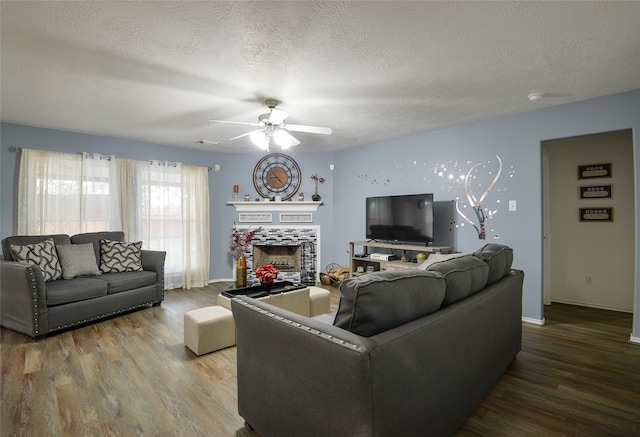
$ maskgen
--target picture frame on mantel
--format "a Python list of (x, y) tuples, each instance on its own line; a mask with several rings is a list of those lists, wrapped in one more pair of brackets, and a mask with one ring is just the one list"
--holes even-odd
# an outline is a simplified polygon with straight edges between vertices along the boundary
[(598, 164), (578, 165), (578, 179), (605, 178), (612, 177), (612, 163), (602, 163)]
[(602, 199), (609, 199), (613, 198), (613, 184), (608, 184), (606, 185), (582, 186), (579, 187), (579, 200)]

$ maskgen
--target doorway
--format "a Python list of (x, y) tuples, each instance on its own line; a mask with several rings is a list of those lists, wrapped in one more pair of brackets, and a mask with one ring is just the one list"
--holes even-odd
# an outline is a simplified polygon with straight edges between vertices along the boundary
[[(627, 312), (633, 312), (634, 286), (634, 243), (634, 192), (633, 143), (631, 130), (618, 131), (552, 140), (542, 142), (543, 182), (543, 258), (543, 290), (545, 305), (555, 302)], [(579, 173), (580, 166), (597, 166), (603, 165), (609, 170)]]

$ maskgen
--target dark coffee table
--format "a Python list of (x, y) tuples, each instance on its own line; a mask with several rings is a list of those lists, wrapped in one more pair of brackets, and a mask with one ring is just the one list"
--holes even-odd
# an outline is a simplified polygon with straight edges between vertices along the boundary
[(250, 286), (238, 288), (235, 283), (229, 285), (227, 289), (223, 290), (221, 294), (226, 297), (231, 298), (241, 295), (247, 296), (253, 298), (265, 297), (271, 294), (285, 293), (286, 292), (303, 289), (307, 287), (307, 285), (299, 284), (288, 281), (275, 281), (269, 291), (263, 290), (259, 282)]

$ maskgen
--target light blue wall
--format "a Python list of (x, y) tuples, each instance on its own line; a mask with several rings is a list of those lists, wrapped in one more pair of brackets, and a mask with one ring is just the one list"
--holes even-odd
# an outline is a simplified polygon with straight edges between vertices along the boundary
[[(17, 209), (16, 191), (17, 187), (17, 177), (19, 165), (19, 154), (10, 152), (9, 147), (18, 147), (45, 150), (68, 153), (78, 153), (83, 152), (115, 155), (116, 157), (143, 160), (155, 159), (200, 166), (213, 167), (215, 159), (213, 154), (200, 151), (132, 141), (115, 138), (82, 134), (3, 123), (0, 127), (1, 154), (0, 200), (2, 207), (0, 214), (0, 238), (15, 234), (17, 227), (15, 216)], [(216, 178), (210, 178), (210, 191), (215, 193), (214, 186)], [(213, 235), (215, 223), (212, 219), (211, 229)]]
[[(240, 198), (246, 193), (250, 193), (253, 200), (258, 196), (253, 184), (253, 170), (258, 161), (265, 156), (264, 152), (237, 154), (217, 154), (216, 158), (220, 165), (220, 172), (211, 171), (210, 184), (214, 187), (211, 193), (212, 201), (211, 213), (212, 229), (217, 230), (212, 232), (212, 278), (230, 277), (232, 273), (232, 260), (229, 254), (229, 244), (233, 222), (237, 221), (238, 215), (234, 207), (226, 204), (231, 200), (233, 185), (238, 183)], [(320, 260), (328, 260), (332, 258), (335, 239), (332, 232), (333, 226), (333, 203), (334, 179), (329, 168), (331, 162), (332, 154), (326, 153), (308, 153), (302, 154), (287, 150), (286, 154), (292, 157), (299, 165), (302, 175), (300, 191), (305, 194), (305, 200), (310, 200), (314, 190), (314, 184), (310, 177), (314, 172), (325, 178), (325, 182), (318, 187), (323, 203), (313, 214), (314, 222), (308, 224), (321, 225)], [(272, 211), (273, 222), (264, 225), (279, 225), (279, 211)], [(254, 228), (261, 224), (249, 224)], [(246, 227), (245, 223), (237, 224)], [(279, 154), (278, 150), (271, 151)]]
[[(635, 199), (636, 217), (640, 217), (640, 140), (640, 90), (566, 105), (536, 110), (516, 115), (393, 140), (336, 153), (335, 187), (344, 187), (337, 190), (334, 197), (336, 231), (334, 239), (337, 249), (335, 257), (346, 263), (344, 251), (347, 242), (364, 238), (364, 199), (369, 195), (433, 192), (435, 200), (453, 199), (459, 194), (464, 201), (464, 191), (434, 174), (433, 167), (443, 164), (452, 169), (452, 162), (466, 168), (475, 163), (487, 162), (487, 171), (493, 168), (496, 154), (502, 159), (504, 169), (499, 181), (489, 195), (488, 200), (503, 199), (494, 218), (487, 222), (487, 242), (498, 242), (512, 246), (515, 254), (514, 266), (525, 271), (523, 306), (524, 316), (536, 320), (543, 320), (542, 285), (542, 175), (541, 142), (545, 140), (632, 128), (634, 133), (635, 185)], [(468, 225), (456, 228), (456, 250), (465, 252), (477, 249), (484, 243), (478, 239), (474, 229)], [(634, 337), (640, 337), (640, 246), (636, 243), (636, 251), (634, 322)], [(508, 212), (508, 200), (517, 200), (517, 212)], [(640, 235), (640, 226), (636, 218), (636, 235)], [(496, 191), (501, 187), (505, 190), (503, 195)], [(494, 240), (496, 233), (501, 239)]]
[[(252, 180), (254, 167), (265, 153), (235, 154), (225, 154), (130, 141), (114, 138), (82, 134), (3, 123), (0, 127), (0, 205), (0, 238), (15, 234), (17, 225), (15, 217), (17, 209), (16, 190), (19, 161), (18, 154), (9, 151), (10, 146), (70, 153), (86, 152), (91, 153), (112, 154), (117, 157), (143, 160), (156, 159), (212, 168), (209, 174), (210, 206), (211, 211), (210, 220), (211, 253), (210, 274), (211, 279), (230, 277), (232, 272), (232, 264), (228, 248), (233, 221), (238, 219), (235, 209), (226, 203), (231, 200), (233, 184), (239, 184), (241, 195), (248, 191), (253, 198), (257, 196)], [(317, 153), (297, 154), (291, 151), (290, 155), (298, 162), (302, 172), (301, 190), (306, 193), (307, 201), (313, 192), (313, 182), (309, 176), (315, 172), (326, 179), (319, 189), (324, 204), (314, 214), (314, 224), (321, 224), (321, 259), (331, 259), (334, 248), (331, 230), (333, 221), (333, 178), (329, 169), (332, 154)], [(273, 211), (273, 217), (277, 224), (278, 211)], [(215, 171), (215, 164), (220, 165), (220, 171)]]
[[(486, 174), (495, 170), (497, 154), (503, 160), (503, 172), (496, 186), (488, 195), (485, 204), (497, 210), (495, 217), (487, 222), (487, 241), (479, 241), (472, 227), (465, 225), (456, 229), (456, 250), (473, 251), (486, 242), (499, 242), (513, 246), (515, 254), (514, 266), (525, 270), (523, 306), (524, 317), (543, 320), (542, 289), (542, 234), (541, 141), (632, 128), (634, 137), (636, 236), (640, 236), (640, 91), (631, 92), (555, 107), (535, 110), (516, 115), (393, 140), (335, 153), (289, 153), (299, 164), (303, 173), (303, 190), (308, 196), (314, 188), (308, 176), (317, 172), (328, 180), (320, 188), (324, 203), (314, 215), (315, 223), (322, 226), (322, 263), (347, 263), (347, 242), (364, 238), (364, 199), (371, 195), (433, 192), (437, 201), (464, 197), (463, 189), (435, 174), (434, 167), (442, 164), (460, 174), (476, 163), (484, 163)], [(212, 262), (211, 278), (229, 277), (231, 273), (228, 245), (231, 226), (238, 214), (227, 204), (234, 184), (239, 184), (241, 194), (249, 190), (255, 198), (252, 182), (253, 167), (263, 154), (223, 154), (199, 151), (7, 124), (1, 124), (0, 176), (0, 237), (14, 233), (16, 155), (7, 151), (10, 146), (45, 149), (75, 153), (82, 151), (113, 154), (121, 158), (158, 159), (207, 166), (220, 165), (220, 171), (210, 173)], [(633, 336), (640, 339), (640, 246), (636, 243), (635, 295)], [(518, 211), (507, 212), (508, 200), (518, 200)], [(481, 179), (473, 191), (479, 196), (487, 182)], [(329, 171), (329, 164), (335, 164), (335, 171)]]

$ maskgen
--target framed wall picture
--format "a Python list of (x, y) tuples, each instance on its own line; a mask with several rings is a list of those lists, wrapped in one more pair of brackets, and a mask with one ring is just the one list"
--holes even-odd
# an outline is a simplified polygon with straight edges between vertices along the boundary
[(613, 198), (613, 185), (609, 184), (610, 185), (584, 186), (579, 186), (579, 193), (580, 199), (588, 199)]
[(612, 163), (603, 163), (601, 164), (594, 164), (582, 165), (578, 166), (578, 179), (601, 178), (606, 178), (612, 176)]
[(594, 208), (579, 208), (580, 217), (580, 221), (585, 222), (613, 222), (613, 207), (596, 207)]

